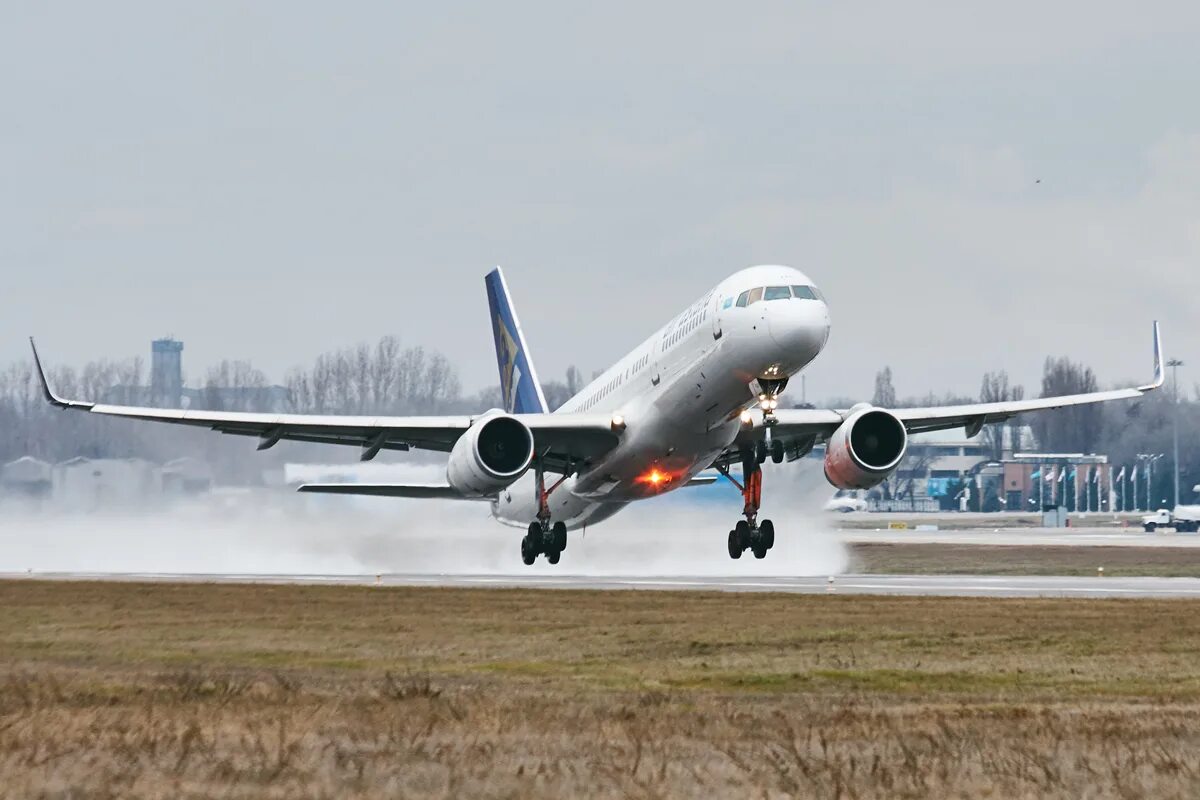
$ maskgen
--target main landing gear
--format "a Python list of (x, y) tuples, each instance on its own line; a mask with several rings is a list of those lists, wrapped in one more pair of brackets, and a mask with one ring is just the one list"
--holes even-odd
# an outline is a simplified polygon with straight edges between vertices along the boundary
[(739, 559), (745, 550), (750, 549), (757, 559), (762, 559), (774, 545), (775, 535), (773, 521), (765, 519), (758, 521), (758, 513), (761, 504), (762, 482), (762, 471), (757, 455), (751, 452), (743, 455), (744, 485), (735, 480), (725, 466), (718, 466), (718, 470), (743, 493), (744, 501), (743, 518), (728, 535), (728, 552), (731, 558)]
[(530, 523), (526, 535), (522, 538), (520, 547), (522, 560), (526, 565), (532, 565), (539, 554), (545, 554), (550, 564), (557, 564), (567, 544), (567, 529), (565, 523), (560, 521), (551, 524), (548, 496), (566, 480), (566, 474), (547, 489), (545, 484), (544, 473), (540, 466), (535, 466), (535, 474), (539, 508), (536, 519)]

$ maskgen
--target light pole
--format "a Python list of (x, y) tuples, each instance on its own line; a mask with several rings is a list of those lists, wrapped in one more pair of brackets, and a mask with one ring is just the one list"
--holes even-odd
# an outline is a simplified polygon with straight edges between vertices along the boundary
[[(1146, 497), (1147, 511), (1154, 511), (1152, 496), (1152, 467), (1153, 463), (1164, 456), (1164, 454), (1143, 454), (1138, 454), (1137, 458), (1142, 462), (1146, 479)], [(1136, 485), (1135, 487), (1135, 506), (1136, 504)]]
[(1167, 362), (1167, 366), (1172, 367), (1173, 401), (1173, 484), (1174, 506), (1179, 506), (1179, 487), (1180, 479), (1179, 456), (1178, 425), (1178, 386), (1177, 369), (1185, 364), (1182, 360), (1172, 358)]

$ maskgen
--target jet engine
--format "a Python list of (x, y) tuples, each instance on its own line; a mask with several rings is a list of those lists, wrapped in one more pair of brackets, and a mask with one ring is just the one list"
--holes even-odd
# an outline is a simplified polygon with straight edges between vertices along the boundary
[(840, 489), (868, 489), (877, 485), (889, 477), (897, 468), (905, 453), (907, 444), (907, 432), (902, 422), (893, 414), (886, 410), (864, 404), (849, 415), (829, 439), (824, 464), (825, 475), (830, 484)]
[(465, 496), (473, 497), (490, 496), (513, 483), (529, 468), (534, 452), (534, 438), (529, 428), (516, 418), (500, 413), (477, 420), (456, 442), (452, 448), (447, 466), (447, 478), (450, 485)]

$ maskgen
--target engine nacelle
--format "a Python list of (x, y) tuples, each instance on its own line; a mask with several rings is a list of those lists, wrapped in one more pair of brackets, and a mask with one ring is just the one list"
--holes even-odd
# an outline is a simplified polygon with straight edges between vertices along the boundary
[(498, 413), (478, 420), (459, 438), (452, 448), (447, 466), (447, 478), (450, 485), (466, 496), (477, 497), (494, 495), (520, 478), (530, 466), (534, 452), (534, 438), (528, 426), (512, 416)]
[(902, 422), (893, 414), (881, 408), (865, 406), (850, 414), (829, 439), (824, 464), (825, 474), (829, 483), (840, 489), (869, 489), (887, 479), (897, 468), (905, 453), (907, 444), (907, 432)]

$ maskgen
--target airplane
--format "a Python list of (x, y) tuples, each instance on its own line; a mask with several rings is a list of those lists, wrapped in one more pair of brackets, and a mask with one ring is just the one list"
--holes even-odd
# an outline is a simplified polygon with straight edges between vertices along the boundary
[[(526, 530), (519, 549), (524, 564), (533, 564), (540, 554), (555, 565), (566, 547), (568, 533), (605, 520), (635, 501), (718, 478), (699, 474), (712, 468), (742, 491), (743, 514), (726, 536), (728, 555), (737, 560), (748, 549), (760, 560), (775, 544), (774, 522), (760, 518), (763, 464), (797, 460), (824, 442), (824, 473), (837, 489), (869, 489), (889, 477), (902, 463), (910, 434), (961, 427), (973, 437), (985, 426), (1022, 413), (1138, 397), (1162, 386), (1165, 373), (1158, 322), (1153, 324), (1154, 376), (1150, 383), (1130, 388), (1037, 399), (922, 408), (887, 409), (862, 402), (847, 409), (780, 408), (779, 398), (790, 380), (818, 356), (828, 341), (831, 326), (828, 303), (813, 281), (796, 268), (768, 265), (739, 270), (699, 297), (556, 410), (549, 410), (503, 274), (498, 267), (485, 276), (504, 406), (481, 414), (440, 416), (340, 416), (143, 408), (63, 399), (53, 392), (32, 337), (30, 341), (45, 398), (59, 408), (117, 417), (205, 427), (227, 434), (259, 437), (259, 451), (286, 440), (360, 446), (363, 461), (385, 450), (424, 449), (449, 453), (443, 484), (305, 484), (300, 492), (486, 500), (496, 520)], [(730, 469), (741, 464), (740, 481)]]

